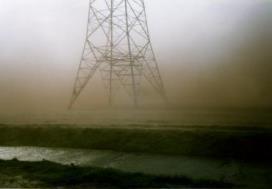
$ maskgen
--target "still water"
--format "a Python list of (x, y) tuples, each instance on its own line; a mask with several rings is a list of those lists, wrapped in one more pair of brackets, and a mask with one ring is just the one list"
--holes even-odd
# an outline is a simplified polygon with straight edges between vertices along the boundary
[[(65, 164), (75, 164), (81, 166), (92, 166), (108, 168), (108, 167), (130, 172), (139, 172), (151, 174), (168, 175), (181, 175), (197, 179), (211, 179), (222, 180), (243, 185), (248, 185), (252, 188), (267, 188), (271, 182), (272, 178), (272, 166), (261, 163), (257, 164), (233, 161), (233, 160), (208, 159), (196, 157), (172, 156), (153, 155), (145, 154), (122, 153), (109, 151), (102, 151), (73, 149), (51, 148), (23, 147), (0, 147), (0, 159), (5, 159), (7, 160), (15, 158), (27, 161), (39, 161), (44, 159), (55, 162)], [(272, 110), (240, 109), (225, 109), (201, 110), (189, 109), (183, 110), (175, 109), (171, 109), (153, 110), (155, 109), (127, 110), (115, 109), (113, 110), (97, 109), (86, 111), (69, 111), (45, 113), (32, 113), (28, 112), (20, 113), (0, 113), (0, 124), (13, 125), (41, 125), (48, 126), (58, 124), (74, 127), (107, 127), (111, 126), (116, 127), (130, 127), (163, 128), (190, 126), (236, 126), (249, 127), (253, 126), (268, 127), (272, 126)]]
[(93, 166), (107, 168), (113, 168), (129, 172), (139, 172), (160, 175), (181, 175), (196, 179), (209, 179), (222, 180), (239, 184), (259, 187), (269, 185), (272, 175), (272, 171), (271, 166), (267, 166), (263, 164), (252, 164), (234, 161), (230, 160), (208, 159), (196, 157), (171, 156), (153, 155), (144, 154), (122, 153), (110, 151), (83, 150), (79, 149), (48, 148), (31, 147), (0, 147), (0, 159), (9, 160), (15, 158), (25, 161), (41, 161), (43, 159), (63, 164), (70, 164), (72, 163), (81, 166)]

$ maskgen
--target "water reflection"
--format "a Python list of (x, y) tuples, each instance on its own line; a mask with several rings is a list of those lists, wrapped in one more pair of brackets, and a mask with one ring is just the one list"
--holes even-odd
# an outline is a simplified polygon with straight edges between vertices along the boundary
[(154, 155), (142, 154), (124, 153), (109, 151), (86, 150), (76, 149), (50, 148), (28, 147), (0, 147), (0, 159), (9, 160), (15, 158), (25, 161), (40, 161), (44, 159), (63, 164), (73, 164), (81, 166), (93, 166), (107, 168), (114, 168), (129, 172), (141, 172), (150, 174), (169, 175), (184, 175), (196, 179), (209, 179), (222, 180), (242, 184), (252, 183), (253, 184), (265, 182), (269, 179), (269, 175), (272, 175), (272, 169), (263, 165), (251, 164), (228, 160), (218, 160), (193, 157), (171, 156)]

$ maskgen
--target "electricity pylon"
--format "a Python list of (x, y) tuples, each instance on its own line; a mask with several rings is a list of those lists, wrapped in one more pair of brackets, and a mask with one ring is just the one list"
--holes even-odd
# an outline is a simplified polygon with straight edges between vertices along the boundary
[(85, 44), (77, 74), (69, 107), (71, 108), (85, 87), (96, 72), (100, 72), (108, 90), (109, 104), (112, 105), (113, 101), (114, 91), (117, 82), (127, 90), (128, 94), (132, 97), (134, 105), (137, 106), (139, 102), (139, 93), (142, 75), (146, 79), (161, 96), (166, 99), (164, 86), (156, 59), (151, 44), (149, 31), (147, 23), (144, 0), (89, 0), (89, 9), (88, 20)]

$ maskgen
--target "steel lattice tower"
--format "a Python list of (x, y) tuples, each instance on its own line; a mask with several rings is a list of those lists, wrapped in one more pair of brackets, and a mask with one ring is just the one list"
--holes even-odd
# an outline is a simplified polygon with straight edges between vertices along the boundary
[(147, 23), (144, 0), (90, 0), (89, 5), (88, 23), (86, 35), (86, 39), (74, 86), (70, 106), (71, 108), (89, 81), (97, 71), (101, 73), (103, 81), (105, 81), (108, 92), (110, 106), (113, 102), (113, 97), (114, 91), (117, 82), (127, 90), (128, 94), (132, 97), (134, 105), (138, 106), (140, 85), (142, 76), (146, 79), (161, 96), (165, 99), (165, 92), (163, 83), (151, 43), (149, 31)]

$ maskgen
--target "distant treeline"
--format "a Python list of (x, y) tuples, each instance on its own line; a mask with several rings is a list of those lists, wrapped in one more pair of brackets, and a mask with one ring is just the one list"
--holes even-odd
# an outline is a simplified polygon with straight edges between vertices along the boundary
[(215, 129), (211, 128), (193, 129), (151, 129), (99, 128), (75, 128), (59, 126), (58, 125), (52, 126), (12, 126), (2, 125), (0, 128), (0, 146), (28, 146), (78, 148), (86, 149), (109, 150), (124, 152), (143, 153), (170, 155), (200, 156), (218, 158), (231, 158), (239, 160), (271, 160), (272, 156), (272, 129), (241, 129), (229, 128), (220, 130), (220, 128)]

